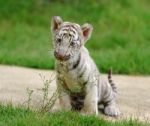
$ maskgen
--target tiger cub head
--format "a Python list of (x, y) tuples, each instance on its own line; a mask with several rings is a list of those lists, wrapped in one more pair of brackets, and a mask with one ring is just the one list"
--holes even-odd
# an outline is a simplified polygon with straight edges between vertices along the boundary
[(86, 41), (90, 38), (93, 28), (91, 24), (86, 23), (81, 26), (79, 24), (70, 22), (63, 22), (63, 21), (60, 16), (55, 16), (52, 18), (51, 25), (51, 29), (53, 37), (54, 55), (57, 60), (62, 61), (66, 61), (78, 55), (79, 54), (81, 49), (84, 45)]

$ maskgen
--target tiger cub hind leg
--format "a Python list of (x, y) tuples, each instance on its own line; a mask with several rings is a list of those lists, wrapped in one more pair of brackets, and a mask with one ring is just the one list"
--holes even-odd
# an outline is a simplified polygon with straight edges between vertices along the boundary
[(113, 99), (112, 101), (108, 102), (107, 105), (104, 106), (104, 113), (107, 115), (111, 116), (115, 116), (116, 117), (120, 115), (120, 111), (118, 107), (117, 107), (115, 102), (114, 101)]
[(112, 70), (111, 68), (108, 72), (108, 81), (111, 87), (110, 94), (112, 95), (107, 98), (108, 100), (104, 106), (104, 112), (106, 115), (113, 116), (119, 116), (120, 115), (120, 111), (118, 107), (116, 105), (116, 99), (117, 89), (112, 79)]

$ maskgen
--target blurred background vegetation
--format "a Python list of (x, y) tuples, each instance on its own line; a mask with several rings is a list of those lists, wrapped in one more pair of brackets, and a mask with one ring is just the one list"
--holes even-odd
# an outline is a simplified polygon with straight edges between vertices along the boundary
[(94, 29), (91, 39), (87, 42), (86, 46), (89, 50), (97, 65), (101, 72), (107, 72), (110, 67), (114, 68), (113, 69), (114, 73), (125, 74), (150, 74), (150, 0), (27, 0), (0, 0), (0, 64), (5, 64), (18, 65), (36, 68), (50, 69), (54, 69), (54, 59), (53, 55), (48, 51), (52, 49), (52, 42), (50, 28), (50, 21), (53, 15), (57, 15), (61, 16), (65, 21), (72, 21), (81, 24), (89, 22), (93, 25)]

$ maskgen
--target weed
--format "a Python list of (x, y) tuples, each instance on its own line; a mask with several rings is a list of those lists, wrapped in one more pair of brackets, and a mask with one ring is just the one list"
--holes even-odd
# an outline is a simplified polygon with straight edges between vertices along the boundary
[(43, 103), (41, 108), (41, 112), (46, 112), (52, 109), (52, 108), (56, 101), (58, 97), (59, 92), (58, 94), (58, 87), (50, 98), (48, 98), (49, 92), (49, 87), (51, 84), (55, 79), (54, 73), (53, 75), (52, 73), (49, 80), (47, 80), (44, 75), (43, 77), (40, 73), (40, 76), (43, 82), (44, 86), (41, 90), (43, 94), (43, 98), (42, 103)]
[(24, 103), (27, 103), (27, 108), (30, 109), (32, 99), (32, 95), (34, 91), (28, 88), (26, 88), (27, 93), (28, 97), (27, 101)]
[[(39, 110), (41, 112), (47, 112), (51, 110), (54, 105), (56, 101), (59, 96), (59, 89), (57, 86), (57, 88), (53, 93), (51, 97), (49, 97), (49, 88), (51, 84), (55, 79), (54, 73), (53, 75), (52, 73), (49, 79), (44, 78), (46, 77), (41, 74), (39, 74), (39, 75), (42, 80), (43, 84), (43, 88), (37, 90), (43, 91), (42, 92), (42, 104)], [(30, 109), (32, 98), (33, 90), (32, 90), (28, 88), (25, 90), (27, 90), (27, 94), (28, 100), (24, 103), (27, 103), (27, 108)], [(35, 93), (35, 90), (34, 91)]]

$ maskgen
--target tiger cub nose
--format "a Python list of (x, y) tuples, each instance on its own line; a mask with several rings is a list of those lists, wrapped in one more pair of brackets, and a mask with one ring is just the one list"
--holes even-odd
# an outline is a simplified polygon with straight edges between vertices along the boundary
[(54, 51), (54, 55), (56, 58), (57, 59), (63, 61), (64, 60), (68, 60), (70, 58), (70, 54), (66, 55), (68, 54), (64, 55), (63, 55), (57, 51)]

